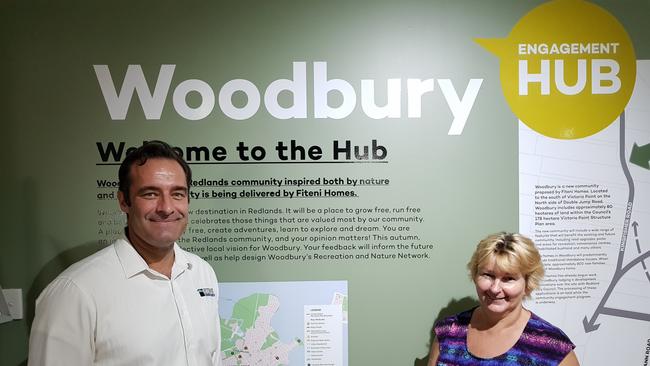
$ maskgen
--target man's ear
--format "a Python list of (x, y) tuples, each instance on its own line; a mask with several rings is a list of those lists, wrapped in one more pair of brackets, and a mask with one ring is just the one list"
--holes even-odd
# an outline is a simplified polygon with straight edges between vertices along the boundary
[(130, 210), (130, 204), (129, 206), (126, 202), (126, 198), (123, 192), (118, 190), (117, 195), (120, 208), (124, 213), (128, 214)]

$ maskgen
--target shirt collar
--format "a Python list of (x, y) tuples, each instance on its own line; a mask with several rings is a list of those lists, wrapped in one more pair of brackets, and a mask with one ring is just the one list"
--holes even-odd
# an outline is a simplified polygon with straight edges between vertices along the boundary
[(172, 276), (171, 274), (172, 279), (176, 278), (186, 270), (192, 270), (192, 265), (187, 256), (185, 252), (174, 242), (174, 249), (175, 259), (174, 264), (172, 268)]
[[(139, 254), (125, 236), (123, 236), (115, 242), (114, 246), (119, 260), (123, 269), (126, 278), (130, 278), (144, 271), (149, 271), (153, 273), (157, 273), (149, 268), (146, 262)], [(191, 269), (193, 267), (182, 249), (174, 242), (174, 250), (175, 260), (172, 269), (172, 279), (177, 277), (187, 269)]]

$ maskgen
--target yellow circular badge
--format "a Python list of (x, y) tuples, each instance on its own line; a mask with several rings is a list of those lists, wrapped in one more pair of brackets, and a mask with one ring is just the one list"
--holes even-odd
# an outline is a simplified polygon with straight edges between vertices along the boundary
[(575, 139), (593, 135), (610, 125), (623, 111), (629, 100), (633, 90), (636, 76), (636, 59), (633, 46), (625, 29), (610, 13), (598, 6), (582, 0), (555, 0), (537, 7), (520, 19), (506, 39), (477, 39), (476, 41), (500, 58), (500, 80), (505, 97), (515, 115), (530, 128), (545, 136), (562, 139)]

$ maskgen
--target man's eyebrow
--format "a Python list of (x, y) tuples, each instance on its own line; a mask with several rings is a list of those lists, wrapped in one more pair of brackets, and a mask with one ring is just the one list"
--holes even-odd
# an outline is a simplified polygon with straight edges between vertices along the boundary
[[(156, 186), (145, 186), (138, 189), (136, 193), (141, 193), (147, 191), (160, 191), (164, 190), (160, 187)], [(183, 191), (187, 192), (188, 191), (188, 187), (186, 186), (182, 186), (178, 185), (180, 186), (175, 186), (171, 187), (171, 191)]]
[(160, 191), (160, 188), (155, 186), (144, 186), (139, 188), (136, 193), (141, 193), (147, 191)]

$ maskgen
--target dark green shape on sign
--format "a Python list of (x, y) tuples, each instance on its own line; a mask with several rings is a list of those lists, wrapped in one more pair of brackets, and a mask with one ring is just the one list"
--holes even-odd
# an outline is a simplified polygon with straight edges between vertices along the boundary
[(639, 147), (635, 142), (630, 156), (630, 162), (646, 169), (650, 169), (650, 143)]

